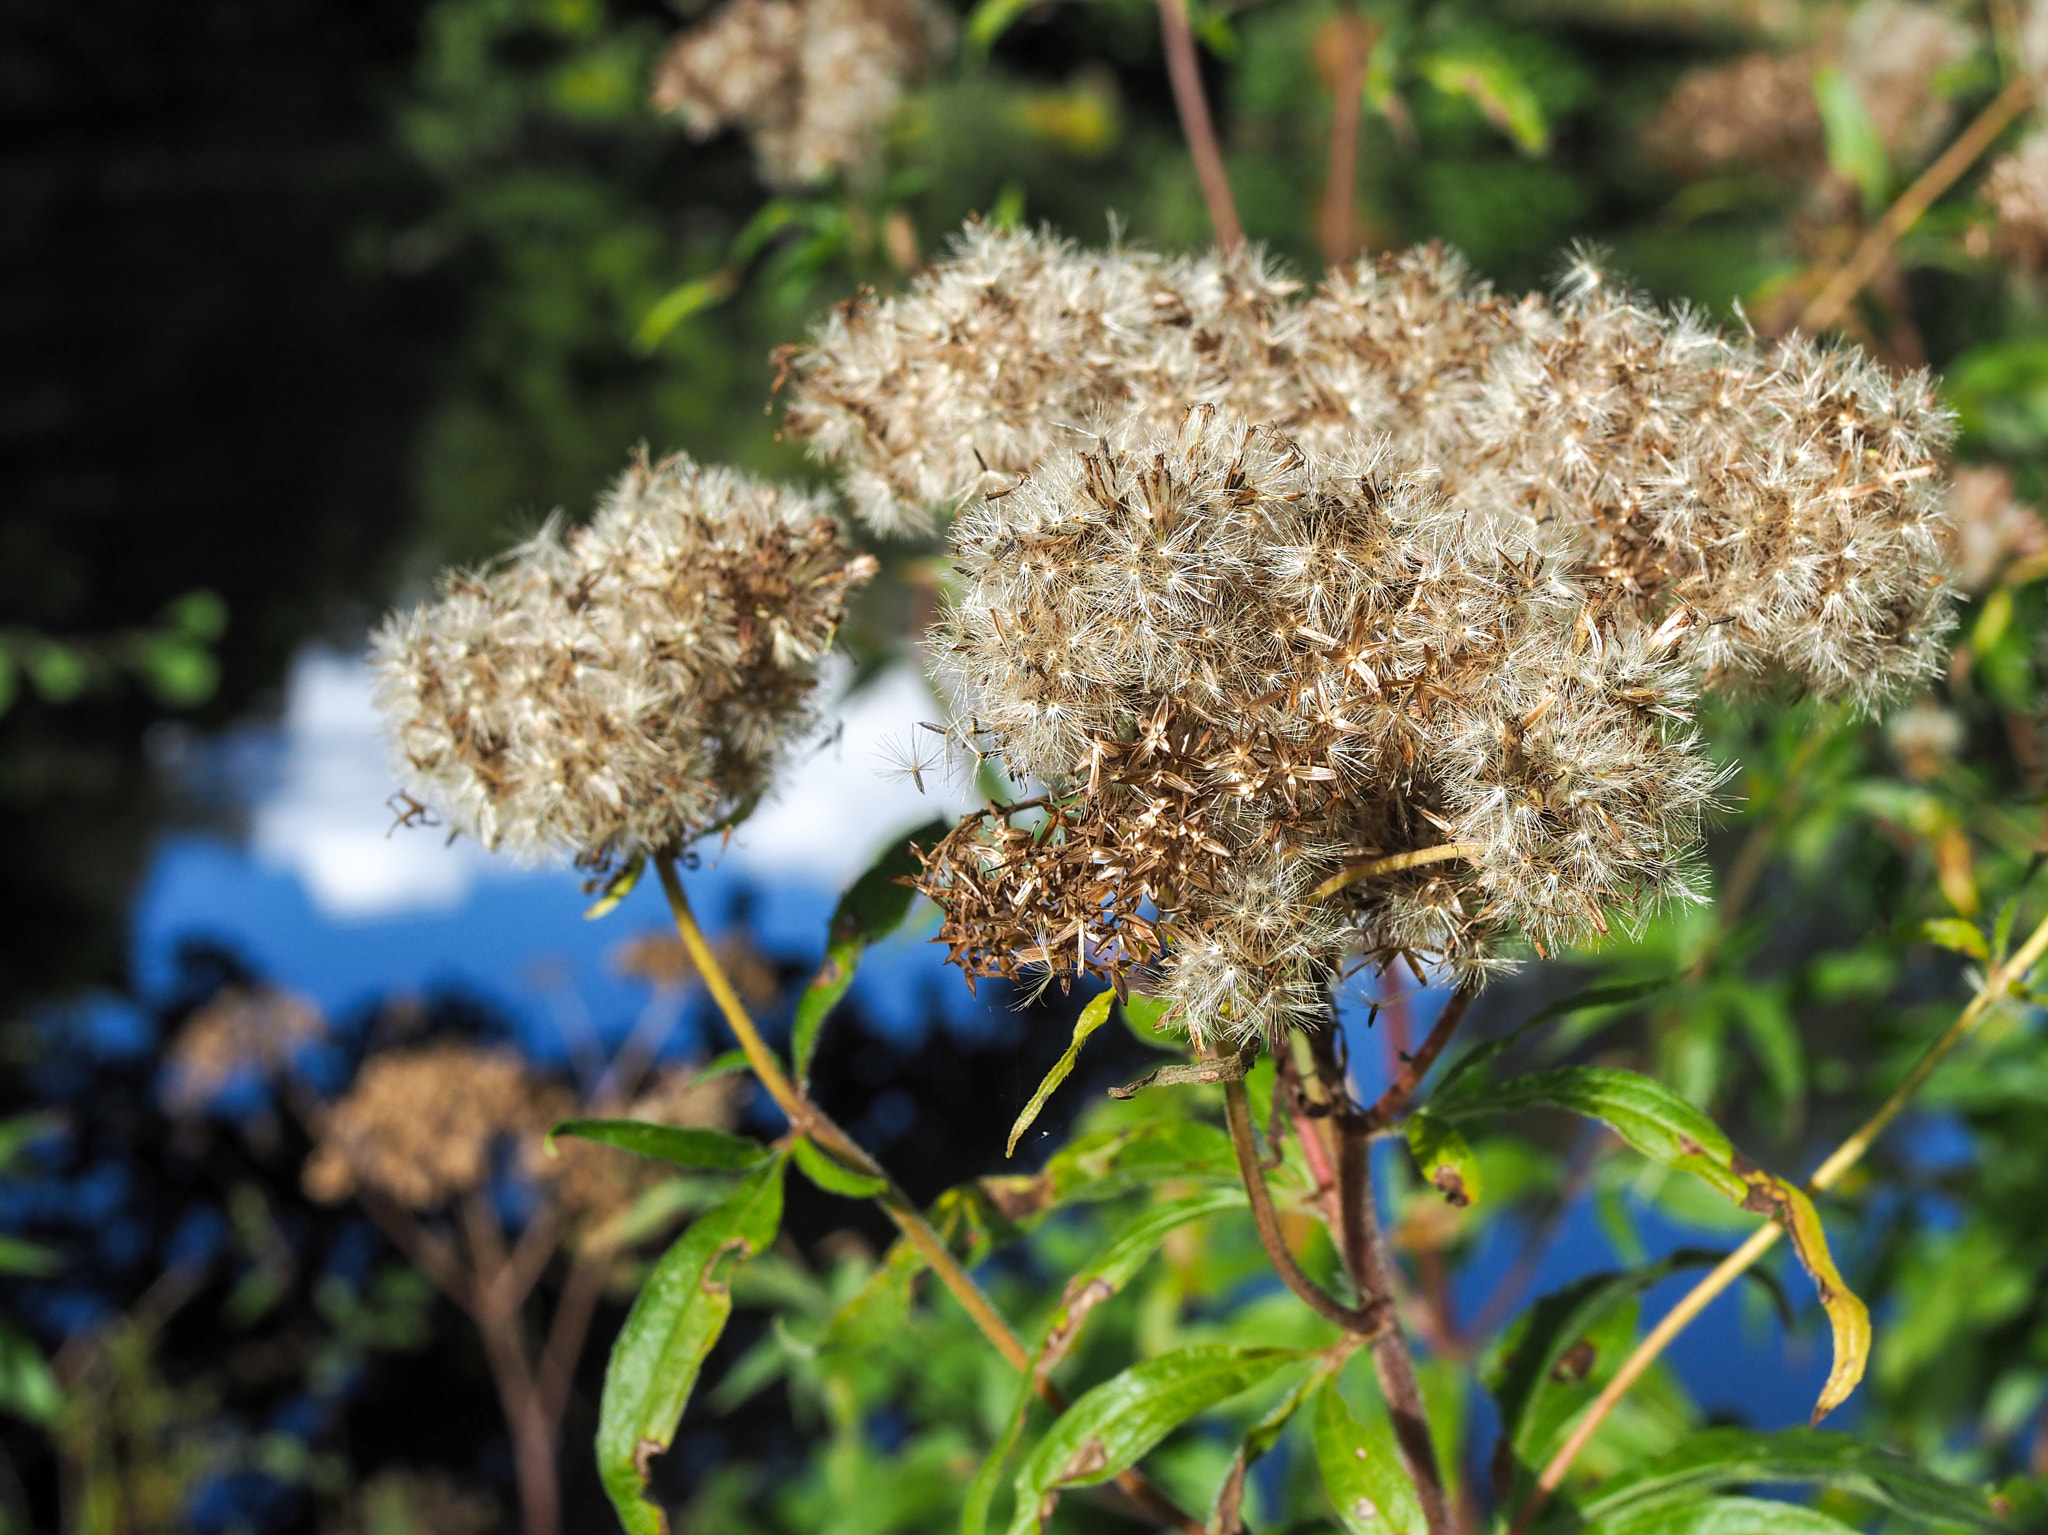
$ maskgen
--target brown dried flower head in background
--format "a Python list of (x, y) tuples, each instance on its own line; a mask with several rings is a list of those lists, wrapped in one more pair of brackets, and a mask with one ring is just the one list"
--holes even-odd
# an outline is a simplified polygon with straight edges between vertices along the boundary
[(2001, 255), (2031, 274), (2048, 270), (2048, 131), (2038, 130), (2029, 134), (2013, 152), (1996, 162), (1982, 184), (1981, 195), (1993, 210), (1995, 220), (1993, 247)]
[(658, 67), (652, 95), (657, 109), (679, 116), (692, 136), (705, 139), (730, 126), (748, 133), (764, 181), (781, 188), (811, 187), (840, 175), (859, 182), (871, 177), (879, 165), (886, 131), (906, 91), (951, 50), (956, 23), (929, 0), (732, 0), (711, 21), (676, 36)]
[[(1048, 792), (995, 815), (968, 817), (928, 858), (922, 884), (947, 913), (942, 936), (969, 974), (1094, 971), (1125, 985), (1133, 966), (1154, 966), (1189, 1023), (1237, 1038), (1314, 1021), (1348, 950), (1419, 954), (1461, 969), (1486, 967), (1507, 930), (1556, 943), (1690, 890), (1689, 857), (1716, 777), (1684, 723), (1689, 674), (1671, 659), (1684, 625), (1656, 632), (1604, 623), (1567, 579), (1567, 568), (1518, 533), (1486, 530), (1428, 493), (1426, 476), (1376, 450), (1319, 463), (1286, 435), (1196, 408), (1173, 436), (1137, 428), (1090, 451), (1055, 452), (1017, 491), (970, 506), (954, 532), (963, 587), (934, 638), (935, 659), (955, 692), (970, 744)], [(1352, 885), (1336, 900), (1319, 900), (1313, 887), (1344, 863), (1445, 845), (1467, 844), (1460, 873), (1428, 865)]]
[(321, 1535), (487, 1535), (501, 1527), (501, 1510), (489, 1493), (467, 1485), (441, 1471), (387, 1466), (353, 1490), (341, 1511), (320, 1524)]
[(850, 592), (874, 572), (873, 560), (850, 550), (820, 500), (678, 456), (656, 465), (639, 459), (607, 494), (590, 526), (560, 536), (553, 525), (493, 569), (448, 577), (440, 602), (392, 617), (375, 638), (373, 656), (406, 790), (482, 843), (532, 857), (566, 852), (588, 867), (676, 849), (749, 808), (762, 795), (785, 745), (810, 724), (818, 658), (829, 648)]
[(2035, 567), (2048, 558), (2048, 529), (2037, 512), (2017, 501), (2011, 477), (2005, 469), (1994, 466), (1967, 466), (1954, 469), (1948, 496), (1950, 525), (1948, 556), (1957, 586), (1964, 591), (1978, 594), (2008, 575), (2014, 565), (2023, 563)]
[(230, 985), (193, 1012), (179, 1032), (167, 1053), (166, 1105), (174, 1115), (198, 1112), (231, 1086), (251, 1076), (272, 1076), (290, 1069), (298, 1052), (325, 1035), (325, 1023), (315, 1006), (292, 994), (267, 987), (247, 988)]
[(412, 1210), (427, 1211), (483, 1186), (491, 1175), (497, 1153), (508, 1139), (530, 1133), (538, 1116), (534, 1086), (516, 1052), (455, 1042), (441, 1042), (372, 1056), (346, 1094), (328, 1110), (302, 1177), (306, 1191), (317, 1200), (334, 1204), (362, 1190), (382, 1195)]

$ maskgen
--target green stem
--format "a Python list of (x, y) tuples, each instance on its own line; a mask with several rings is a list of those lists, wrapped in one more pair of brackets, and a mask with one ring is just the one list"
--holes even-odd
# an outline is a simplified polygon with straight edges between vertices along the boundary
[[(1068, 1399), (1051, 1380), (1032, 1372), (1032, 1354), (958, 1261), (919, 1208), (871, 1155), (840, 1128), (790, 1078), (752, 1020), (695, 919), (677, 873), (673, 855), (659, 855), (654, 861), (680, 938), (759, 1080), (795, 1128), (837, 1161), (867, 1176), (884, 1180), (885, 1188), (875, 1199), (988, 1340), (1014, 1369), (1031, 1375), (1035, 1391), (1056, 1412), (1064, 1411)], [(1131, 1469), (1116, 1476), (1116, 1484), (1161, 1526), (1204, 1535), (1203, 1524), (1181, 1510), (1141, 1472)]]

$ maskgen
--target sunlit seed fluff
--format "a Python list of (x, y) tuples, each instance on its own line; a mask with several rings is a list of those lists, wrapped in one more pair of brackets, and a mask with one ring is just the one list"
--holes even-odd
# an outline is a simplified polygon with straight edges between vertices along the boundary
[(561, 853), (598, 868), (638, 854), (673, 851), (750, 807), (763, 794), (783, 748), (811, 722), (817, 660), (830, 645), (850, 591), (874, 572), (873, 559), (853, 552), (816, 498), (678, 456), (656, 465), (637, 460), (605, 496), (591, 525), (563, 536), (552, 526), (493, 568), (447, 578), (440, 601), (390, 617), (373, 642), (379, 696), (406, 791), (483, 845), (537, 858)]
[(949, 14), (928, 0), (732, 0), (713, 19), (678, 36), (663, 57), (654, 83), (654, 105), (679, 117), (694, 137), (705, 138), (727, 127), (741, 127), (751, 139), (762, 176), (772, 186), (794, 188), (818, 185), (838, 176), (865, 182), (878, 169), (888, 127), (905, 94), (952, 46), (956, 25)]
[[(1121, 982), (1133, 966), (1155, 967), (1185, 1026), (1234, 1040), (1314, 1020), (1349, 947), (1385, 962), (1400, 953), (1481, 971), (1517, 931), (1546, 944), (1593, 932), (1686, 889), (1701, 807), (1714, 779), (1685, 723), (1692, 673), (1680, 659), (1685, 630), (1606, 621), (1564, 563), (1517, 529), (1492, 529), (1431, 495), (1428, 476), (1381, 447), (1320, 459), (1287, 435), (1199, 408), (1170, 436), (1136, 424), (1086, 450), (1056, 451), (1016, 489), (970, 506), (955, 525), (953, 548), (962, 588), (930, 644), (973, 742), (1047, 790), (1031, 823), (1007, 813), (970, 817), (930, 854), (922, 883), (947, 913), (942, 937), (971, 974), (1093, 971)], [(1311, 899), (1312, 888), (1348, 860), (1395, 857), (1457, 841), (1474, 845), (1460, 859), (1351, 885), (1332, 901)]]
[[(1085, 439), (1107, 423), (1139, 418), (1168, 429), (1189, 403), (1232, 398), (1233, 389), (1278, 397), (1288, 389), (1266, 355), (1265, 319), (1293, 291), (1256, 252), (1177, 261), (1125, 247), (1090, 253), (1046, 232), (1010, 231), (970, 224), (947, 256), (896, 297), (860, 297), (839, 307), (791, 359), (793, 385), (784, 425), (821, 460), (843, 466), (847, 491), (858, 516), (883, 534), (920, 534), (979, 490), (1002, 488), (1033, 469), (1049, 451)], [(1257, 414), (1277, 414), (1269, 400)]]
[(1651, 159), (1680, 175), (1691, 177), (1739, 170), (1758, 172), (1779, 181), (1801, 181), (1814, 174), (1825, 158), (1825, 133), (1814, 89), (1814, 74), (1825, 62), (1817, 49), (1785, 54), (1755, 52), (1690, 70), (1679, 78), (1665, 104), (1644, 130), (1643, 144)]

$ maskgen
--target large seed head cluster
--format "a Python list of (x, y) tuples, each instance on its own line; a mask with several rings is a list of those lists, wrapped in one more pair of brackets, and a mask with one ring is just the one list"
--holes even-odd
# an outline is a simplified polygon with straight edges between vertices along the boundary
[(743, 129), (752, 141), (761, 175), (772, 187), (810, 187), (840, 176), (864, 181), (877, 169), (888, 124), (907, 90), (951, 47), (956, 23), (930, 0), (733, 0), (707, 22), (678, 35), (661, 61), (653, 90), (655, 106), (680, 118), (694, 137), (705, 138), (731, 126)]
[[(1307, 1019), (1352, 949), (1483, 971), (1513, 934), (1547, 948), (1692, 892), (1689, 856), (1717, 778), (1685, 720), (1698, 689), (1776, 677), (1870, 707), (1932, 672), (1948, 620), (1939, 460), (1950, 428), (1929, 383), (1797, 340), (1770, 347), (1640, 303), (1582, 264), (1554, 299), (1503, 300), (1436, 248), (1362, 263), (1300, 296), (1255, 255), (1168, 260), (1138, 251), (1085, 252), (1048, 235), (969, 229), (954, 255), (899, 296), (844, 306), (793, 359), (789, 427), (846, 470), (857, 511), (880, 531), (921, 530), (950, 510), (960, 588), (932, 646), (954, 693), (961, 739), (1045, 792), (961, 824), (931, 856), (923, 883), (947, 911), (946, 939), (969, 974), (1154, 969), (1190, 1026), (1237, 1035)], [(1372, 873), (1319, 898), (1321, 880), (1362, 864)]]
[(811, 722), (817, 660), (831, 643), (849, 592), (873, 572), (873, 558), (852, 552), (818, 499), (679, 457), (654, 465), (639, 460), (616, 482), (589, 526), (561, 536), (551, 527), (494, 569), (448, 577), (440, 601), (390, 619), (374, 641), (381, 695), (406, 789), (480, 843), (531, 856), (564, 853), (598, 869), (637, 854), (674, 851), (758, 801), (786, 744)]

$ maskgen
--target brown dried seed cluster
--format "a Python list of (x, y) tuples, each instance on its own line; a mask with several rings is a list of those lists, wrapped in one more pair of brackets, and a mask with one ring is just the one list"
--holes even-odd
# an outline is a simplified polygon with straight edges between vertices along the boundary
[(952, 46), (955, 25), (950, 15), (927, 0), (732, 0), (709, 21), (677, 36), (658, 66), (653, 92), (656, 108), (679, 116), (692, 134), (703, 139), (732, 126), (750, 136), (763, 179), (777, 187), (809, 187), (843, 175), (859, 181), (872, 175), (879, 163), (884, 134), (904, 95)]
[[(1087, 451), (1054, 453), (1015, 491), (968, 507), (953, 536), (962, 587), (933, 640), (976, 750), (1000, 755), (1013, 776), (1046, 784), (1045, 796), (962, 822), (928, 857), (921, 884), (945, 910), (943, 937), (969, 974), (1098, 973), (1123, 987), (1135, 966), (1155, 966), (1189, 1026), (1235, 1037), (1313, 1022), (1348, 951), (1419, 956), (1466, 970), (1489, 966), (1505, 930), (1556, 943), (1663, 898), (1690, 895), (1688, 857), (1716, 777), (1684, 723), (1691, 675), (1674, 657), (1686, 628), (1605, 621), (1568, 579), (1568, 567), (1523, 533), (1485, 530), (1427, 492), (1426, 480), (1379, 452), (1319, 462), (1286, 435), (1197, 408), (1173, 436), (1130, 434)], [(1350, 861), (1390, 858), (1458, 843), (1460, 867), (1427, 861), (1318, 900), (1314, 886)]]
[(1998, 253), (2032, 274), (2048, 269), (2048, 130), (2030, 133), (2013, 152), (1996, 162), (1982, 185), (1982, 197), (1991, 205), (1995, 218), (1994, 246)]
[(675, 850), (745, 810), (763, 794), (785, 745), (811, 723), (817, 660), (830, 645), (850, 592), (874, 573), (874, 561), (850, 550), (822, 503), (813, 497), (677, 456), (655, 465), (639, 459), (607, 494), (591, 524), (561, 537), (552, 526), (493, 569), (447, 577), (440, 602), (392, 617), (374, 639), (380, 693), (406, 789), (481, 843), (533, 857), (566, 852), (587, 866), (603, 867), (638, 854)]
[(1997, 466), (1970, 466), (1954, 469), (1947, 501), (1951, 526), (1946, 550), (1957, 586), (1965, 592), (1980, 593), (2004, 577), (2015, 564), (2033, 564), (2048, 559), (2048, 528), (2035, 510), (2018, 502), (2009, 472)]
[(318, 1201), (333, 1203), (367, 1189), (413, 1210), (426, 1211), (483, 1186), (493, 1171), (495, 1156), (509, 1138), (531, 1133), (537, 1114), (534, 1086), (516, 1052), (445, 1041), (373, 1056), (363, 1067), (347, 1094), (329, 1109), (302, 1177), (307, 1193)]
[(273, 988), (228, 986), (195, 1011), (179, 1032), (167, 1053), (166, 1106), (174, 1113), (196, 1113), (238, 1081), (254, 1075), (270, 1076), (289, 1069), (297, 1052), (324, 1036), (325, 1024), (317, 1009), (301, 998)]

